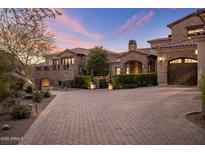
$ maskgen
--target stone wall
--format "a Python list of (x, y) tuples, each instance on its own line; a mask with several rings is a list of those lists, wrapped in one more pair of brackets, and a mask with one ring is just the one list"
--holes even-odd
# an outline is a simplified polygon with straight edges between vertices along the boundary
[(186, 19), (178, 23), (172, 27), (171, 26), (172, 36), (172, 40), (174, 41), (178, 40), (182, 40), (187, 39), (187, 31), (186, 27), (190, 26), (199, 25), (203, 24), (199, 17), (195, 16), (193, 16), (191, 17)]

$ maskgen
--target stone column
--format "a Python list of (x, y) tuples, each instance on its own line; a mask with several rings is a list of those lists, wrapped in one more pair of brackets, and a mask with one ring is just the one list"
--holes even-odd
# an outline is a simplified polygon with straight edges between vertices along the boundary
[(167, 62), (165, 54), (163, 54), (159, 52), (158, 54), (157, 61), (157, 68), (158, 84), (161, 85), (167, 85)]
[(202, 76), (205, 76), (205, 34), (203, 35), (194, 36), (193, 38), (197, 43), (197, 49), (198, 55), (197, 53), (198, 65), (198, 87), (202, 86), (201, 85), (201, 80), (200, 80)]

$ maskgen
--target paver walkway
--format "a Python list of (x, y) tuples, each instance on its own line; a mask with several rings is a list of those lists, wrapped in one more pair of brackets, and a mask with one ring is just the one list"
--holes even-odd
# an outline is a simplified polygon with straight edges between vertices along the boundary
[(205, 130), (195, 125), (186, 119), (185, 116), (187, 113), (199, 111), (201, 105), (199, 100), (192, 100), (197, 95), (199, 95), (199, 91), (194, 87), (151, 87), (147, 88), (142, 88), (123, 90), (115, 90), (111, 91), (103, 90), (96, 90), (92, 91), (88, 90), (84, 90), (64, 92), (54, 92), (57, 96), (34, 123), (25, 135), (20, 144), (205, 144)]

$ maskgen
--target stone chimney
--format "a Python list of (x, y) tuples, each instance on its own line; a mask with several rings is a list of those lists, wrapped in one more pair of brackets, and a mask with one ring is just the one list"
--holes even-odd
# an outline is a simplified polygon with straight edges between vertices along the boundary
[(137, 44), (135, 40), (129, 40), (128, 48), (128, 52), (129, 51), (137, 50)]

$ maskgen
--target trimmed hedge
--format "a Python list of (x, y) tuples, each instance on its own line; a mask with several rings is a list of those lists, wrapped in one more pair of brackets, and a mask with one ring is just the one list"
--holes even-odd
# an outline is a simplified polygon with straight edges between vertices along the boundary
[(80, 75), (82, 76), (76, 76), (74, 80), (75, 86), (77, 88), (81, 88), (88, 89), (90, 86), (91, 80), (91, 76), (86, 76)]
[(112, 78), (113, 87), (116, 89), (123, 88), (133, 88), (149, 86), (157, 85), (157, 74), (155, 73), (144, 73), (142, 74), (133, 74), (117, 75), (113, 75)]

